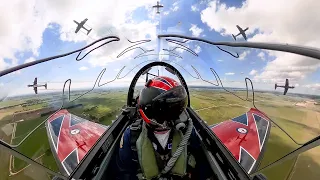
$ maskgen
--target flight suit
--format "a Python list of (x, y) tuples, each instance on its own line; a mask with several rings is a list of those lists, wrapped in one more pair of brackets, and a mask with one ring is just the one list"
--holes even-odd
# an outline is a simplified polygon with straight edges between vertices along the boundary
[[(155, 177), (161, 170), (165, 163), (159, 164), (159, 156), (156, 157), (157, 163), (151, 163), (151, 164), (139, 162), (139, 157), (141, 162), (142, 160), (139, 156), (137, 151), (133, 150), (131, 140), (131, 132), (129, 127), (125, 131), (121, 140), (120, 145), (119, 151), (116, 158), (116, 173), (117, 179), (126, 180), (135, 180), (145, 178), (145, 175), (142, 171), (149, 168), (148, 165), (151, 166), (151, 172), (155, 173)], [(203, 180), (208, 178), (212, 172), (208, 163), (205, 158), (204, 154), (202, 151), (199, 140), (196, 135), (194, 128), (190, 136), (189, 143), (187, 149), (187, 156), (183, 157), (186, 159), (181, 160), (180, 163), (177, 162), (173, 168), (174, 169), (181, 169), (172, 173), (175, 175), (168, 175), (169, 179), (196, 179)], [(176, 176), (177, 174), (175, 173), (183, 172), (183, 168), (181, 165), (183, 161), (187, 161), (187, 167), (185, 167), (186, 173), (183, 177)], [(163, 149), (159, 148), (157, 149), (153, 149), (155, 155), (159, 154), (163, 154)], [(153, 172), (158, 170), (157, 168), (152, 166), (159, 166), (159, 172)], [(175, 167), (176, 164), (180, 164), (179, 167)], [(139, 138), (145, 138), (148, 136), (140, 137)], [(172, 142), (168, 141), (168, 146), (170, 143)], [(151, 134), (149, 130), (147, 133)], [(150, 152), (152, 150), (148, 147)], [(146, 167), (141, 167), (141, 165), (144, 166)], [(139, 152), (139, 148), (137, 147), (137, 148)]]

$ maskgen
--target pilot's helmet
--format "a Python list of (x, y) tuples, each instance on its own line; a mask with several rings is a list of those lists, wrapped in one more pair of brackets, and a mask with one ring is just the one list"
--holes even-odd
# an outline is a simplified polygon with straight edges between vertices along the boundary
[(139, 112), (142, 118), (149, 126), (157, 128), (158, 127), (166, 127), (171, 124), (174, 120), (178, 119), (180, 114), (184, 111), (187, 105), (188, 96), (186, 91), (184, 87), (178, 83), (178, 82), (171, 78), (163, 76), (158, 76), (148, 81), (143, 89), (141, 90), (138, 103)]

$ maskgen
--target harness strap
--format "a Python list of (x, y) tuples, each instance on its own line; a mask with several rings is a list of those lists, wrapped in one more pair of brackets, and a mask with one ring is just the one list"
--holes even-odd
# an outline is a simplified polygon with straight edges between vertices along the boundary
[(137, 119), (134, 123), (131, 124), (130, 129), (130, 143), (132, 151), (137, 151), (136, 144), (137, 139), (138, 139), (142, 129), (142, 121), (141, 119)]

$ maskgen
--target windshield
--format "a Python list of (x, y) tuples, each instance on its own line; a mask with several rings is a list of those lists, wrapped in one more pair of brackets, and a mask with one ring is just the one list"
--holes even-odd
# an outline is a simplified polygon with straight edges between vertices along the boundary
[[(258, 168), (252, 171), (243, 167), (249, 175), (260, 171), (270, 179), (315, 179), (320, 176), (318, 170), (320, 166), (318, 160), (320, 156), (318, 146), (312, 149), (270, 168), (264, 169), (282, 157), (320, 135), (320, 104), (319, 59), (282, 51), (254, 48), (245, 45), (227, 46), (221, 43), (215, 45), (190, 39), (190, 37), (219, 42), (250, 42), (277, 43), (313, 47), (320, 47), (317, 29), (320, 19), (318, 15), (317, 1), (284, 1), (279, 2), (257, 0), (237, 1), (160, 1), (162, 7), (156, 8), (157, 1), (144, 0), (134, 1), (81, 1), (55, 2), (51, 1), (9, 2), (0, 8), (7, 16), (1, 21), (0, 38), (1, 42), (0, 61), (0, 69), (2, 73), (0, 79), (0, 140), (50, 170), (44, 170), (23, 160), (14, 154), (0, 150), (0, 158), (4, 160), (0, 168), (0, 179), (51, 179), (59, 173), (63, 177), (68, 177), (102, 135), (119, 116), (123, 106), (127, 104), (128, 89), (134, 76), (141, 68), (149, 63), (159, 61), (167, 62), (178, 70), (185, 80), (189, 90), (190, 106), (210, 128), (245, 114), (253, 108), (257, 109), (270, 119), (270, 133), (252, 144), (257, 143), (261, 152)], [(70, 128), (78, 123), (85, 122), (88, 128), (84, 130), (93, 136), (75, 140), (75, 145), (67, 148), (82, 149), (76, 162), (67, 163), (68, 154), (74, 151), (60, 153), (58, 148), (69, 146), (60, 139), (60, 129), (64, 127), (63, 118), (70, 116), (69, 136), (81, 134), (81, 127)], [(179, 80), (176, 75), (164, 67), (157, 66), (150, 69), (138, 78), (134, 97), (138, 96), (147, 79), (154, 76), (167, 76)], [(40, 63), (31, 64), (37, 60), (59, 55), (63, 56)], [(20, 65), (26, 65), (17, 69), (9, 70)], [(219, 134), (213, 131), (220, 138)]]

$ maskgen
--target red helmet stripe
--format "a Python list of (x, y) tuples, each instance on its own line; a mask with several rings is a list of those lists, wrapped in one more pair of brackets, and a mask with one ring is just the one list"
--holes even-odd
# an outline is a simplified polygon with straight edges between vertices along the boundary
[(167, 84), (162, 81), (155, 79), (152, 81), (152, 84), (150, 86), (161, 89), (167, 91), (171, 89), (171, 87)]
[(150, 119), (147, 117), (141, 108), (139, 108), (139, 111), (141, 116), (145, 121), (147, 123), (151, 123)]
[(171, 86), (174, 87), (180, 85), (178, 82), (171, 78), (165, 77), (160, 77), (170, 83)]
[(164, 78), (160, 77), (156, 77), (158, 78), (155, 78), (155, 80), (158, 80), (163, 82), (168, 85), (172, 88), (173, 86), (173, 84), (172, 84)]

